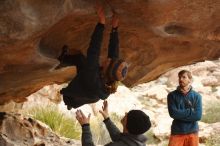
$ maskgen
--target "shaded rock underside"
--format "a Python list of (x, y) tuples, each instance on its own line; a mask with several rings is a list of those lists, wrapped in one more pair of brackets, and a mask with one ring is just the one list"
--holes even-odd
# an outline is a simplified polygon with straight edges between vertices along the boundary
[[(97, 21), (97, 17), (93, 8), (94, 4), (94, 0), (25, 0), (21, 1), (17, 0), (1, 0), (0, 5), (0, 105), (10, 100), (21, 102), (25, 100), (25, 97), (36, 91), (46, 85), (54, 83), (62, 83), (71, 79), (75, 74), (75, 68), (70, 67), (58, 70), (53, 69), (58, 62), (56, 59), (62, 46), (66, 44), (71, 48), (70, 52), (74, 54), (80, 52), (86, 54), (86, 50), (89, 44), (90, 36)], [(173, 68), (205, 60), (213, 60), (220, 57), (220, 1), (218, 0), (154, 0), (112, 0), (108, 2), (120, 14), (120, 41), (121, 57), (126, 59), (130, 65), (128, 77), (123, 83), (128, 86), (133, 86), (139, 83), (147, 82), (156, 78), (163, 73)], [(111, 13), (109, 5), (103, 0), (107, 17), (107, 21), (106, 30), (104, 34), (103, 47), (100, 59), (101, 62), (107, 55), (107, 49), (110, 29)]]

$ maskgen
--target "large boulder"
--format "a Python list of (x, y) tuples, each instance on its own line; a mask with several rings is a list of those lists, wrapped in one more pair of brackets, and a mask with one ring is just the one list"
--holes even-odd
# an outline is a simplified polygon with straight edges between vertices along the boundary
[[(62, 83), (70, 80), (75, 76), (75, 71), (73, 67), (58, 70), (54, 70), (54, 66), (59, 62), (56, 59), (60, 52), (60, 48), (65, 44), (71, 48), (70, 51), (72, 54), (81, 52), (85, 54), (90, 40), (90, 36), (97, 21), (97, 17), (93, 8), (94, 4), (94, 0), (1, 0), (0, 3), (0, 96), (0, 104), (13, 100), (17, 102), (21, 102), (25, 101), (25, 97), (36, 91), (46, 85), (54, 83)], [(110, 21), (111, 12), (108, 3), (120, 14), (120, 39), (121, 57), (126, 58), (130, 65), (129, 73), (127, 78), (123, 83), (130, 87), (134, 85), (152, 80), (172, 68), (197, 62), (209, 59), (217, 59), (220, 55), (220, 28), (219, 24), (220, 0), (193, 0), (195, 1), (175, 0), (164, 1), (162, 0), (152, 1), (140, 0), (136, 1), (124, 0), (106, 0), (103, 4), (105, 8), (108, 22)], [(108, 36), (111, 26), (107, 23), (104, 41), (103, 48), (107, 48), (108, 42)], [(104, 49), (101, 54), (101, 61), (105, 58), (108, 49)]]
[(79, 141), (76, 141), (65, 138), (62, 138), (52, 132), (50, 128), (44, 124), (29, 117), (26, 117), (20, 114), (0, 112), (0, 145), (3, 146), (22, 146), (26, 145), (31, 146), (62, 146), (79, 146), (81, 145)]

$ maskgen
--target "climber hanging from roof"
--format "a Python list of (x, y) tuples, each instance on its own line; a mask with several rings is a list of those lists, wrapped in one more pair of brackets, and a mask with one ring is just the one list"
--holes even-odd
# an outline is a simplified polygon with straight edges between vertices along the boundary
[(63, 95), (63, 99), (69, 111), (72, 108), (76, 108), (88, 103), (92, 103), (96, 102), (100, 99), (105, 99), (112, 93), (116, 92), (118, 84), (117, 85), (118, 81), (122, 81), (126, 76), (128, 68), (127, 63), (119, 58), (119, 48), (118, 29), (118, 25), (119, 21), (117, 13), (113, 10), (112, 21), (112, 29), (110, 35), (110, 39), (108, 49), (108, 57), (105, 62), (101, 67), (99, 63), (99, 59), (102, 41), (105, 22), (105, 16), (103, 7), (96, 1), (96, 9), (99, 20), (91, 37), (91, 40), (88, 48), (86, 57), (82, 54), (72, 55), (68, 54), (68, 48), (66, 45), (62, 48), (62, 52), (58, 59), (60, 62), (60, 66), (65, 65), (75, 65), (77, 69), (77, 74), (75, 78), (73, 78), (66, 88), (64, 88), (59, 92)]

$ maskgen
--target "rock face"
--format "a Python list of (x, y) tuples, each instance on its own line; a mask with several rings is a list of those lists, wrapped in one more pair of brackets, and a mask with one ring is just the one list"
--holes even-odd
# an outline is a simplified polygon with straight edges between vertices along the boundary
[[(153, 146), (161, 146), (166, 144), (162, 144), (167, 141), (170, 135), (170, 131), (172, 120), (169, 115), (167, 107), (167, 96), (168, 92), (175, 90), (178, 82), (177, 79), (177, 75), (180, 70), (185, 69), (190, 70), (193, 75), (193, 88), (201, 94), (203, 99), (203, 117), (208, 115), (206, 108), (212, 106), (214, 109), (216, 105), (212, 103), (220, 102), (220, 87), (218, 83), (220, 82), (220, 70), (219, 72), (220, 59), (215, 61), (208, 61), (178, 68), (168, 72), (156, 80), (148, 83), (142, 84), (130, 89), (120, 85), (116, 93), (111, 95), (108, 99), (110, 116), (115, 123), (119, 122), (117, 126), (121, 127), (120, 121), (121, 117), (123, 117), (126, 112), (132, 109), (140, 109), (147, 113), (150, 117), (152, 123), (152, 127), (149, 133), (153, 133), (150, 135), (160, 143), (158, 144), (146, 144)], [(25, 111), (34, 107), (40, 107), (45, 108), (54, 104), (60, 108), (58, 109), (66, 115), (71, 117), (75, 117), (75, 113), (77, 109), (67, 110), (67, 109), (63, 102), (59, 103), (62, 100), (60, 96), (56, 94), (59, 89), (67, 85), (49, 85), (51, 86), (46, 86), (37, 92), (28, 97), (28, 101), (23, 103), (16, 103), (12, 102), (3, 106), (0, 106), (0, 111), (8, 111), (10, 110), (15, 112), (20, 111)], [(206, 141), (220, 133), (220, 121), (216, 121), (210, 124), (201, 122), (199, 122), (200, 131), (199, 129), (199, 140), (201, 146), (205, 145)], [(91, 121), (91, 127), (93, 123), (97, 123), (101, 125), (102, 121), (102, 116), (100, 119), (99, 115), (98, 110), (102, 108), (103, 101), (101, 100), (91, 105), (87, 104), (79, 108), (87, 115), (92, 112)], [(100, 130), (101, 132), (97, 134), (93, 134), (94, 141), (98, 141), (101, 135), (105, 141), (101, 141), (100, 144), (105, 144), (108, 140), (109, 136), (107, 134), (107, 137), (103, 136), (106, 131), (106, 128), (102, 131), (98, 127), (94, 128), (91, 128), (91, 132)], [(214, 82), (210, 84), (202, 81), (210, 81), (210, 79), (214, 78), (218, 79), (218, 82)], [(209, 117), (215, 117), (214, 115)]]
[[(1, 0), (0, 3), (0, 96), (0, 105), (12, 99), (17, 102), (25, 101), (25, 97), (36, 91), (46, 85), (54, 83), (62, 83), (71, 79), (75, 74), (74, 68), (67, 68), (59, 70), (52, 70), (58, 62), (56, 58), (60, 52), (60, 48), (66, 43), (71, 49), (71, 53), (81, 52), (85, 54), (88, 46), (91, 34), (96, 23), (97, 18), (93, 8), (94, 4), (93, 0), (13, 0)], [(123, 82), (127, 85), (130, 86), (149, 81), (154, 79), (171, 68), (209, 59), (215, 59), (220, 57), (220, 20), (219, 16), (220, 10), (220, 0), (195, 0), (191, 1), (187, 0), (157, 0), (151, 1), (141, 0), (133, 1), (129, 0), (105, 0), (103, 4), (105, 8), (108, 21), (109, 23), (111, 14), (109, 6), (107, 2), (120, 14), (120, 38), (121, 57), (126, 59), (130, 64), (130, 70), (127, 79)], [(103, 48), (107, 47), (110, 26), (108, 23), (106, 30), (104, 39)], [(105, 48), (101, 54), (101, 61), (105, 58), (107, 52)]]
[(72, 140), (61, 138), (57, 135), (52, 132), (46, 125), (36, 121), (31, 118), (28, 118), (23, 116), (19, 114), (12, 113), (8, 113), (0, 112), (0, 145), (3, 146), (26, 146), (24, 145), (33, 146), (62, 146), (80, 146), (80, 143)]

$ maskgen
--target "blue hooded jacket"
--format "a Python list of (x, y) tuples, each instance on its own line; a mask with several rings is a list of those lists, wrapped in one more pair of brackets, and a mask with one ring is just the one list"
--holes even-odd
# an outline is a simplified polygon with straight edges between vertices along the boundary
[(176, 87), (178, 88), (174, 91), (168, 94), (167, 100), (168, 106), (169, 115), (174, 119), (172, 123), (171, 129), (171, 133), (172, 135), (181, 134), (188, 134), (198, 132), (199, 129), (197, 120), (198, 122), (201, 118), (202, 116), (202, 98), (200, 94), (195, 91), (191, 88), (189, 92), (185, 95), (181, 92), (179, 87)]

